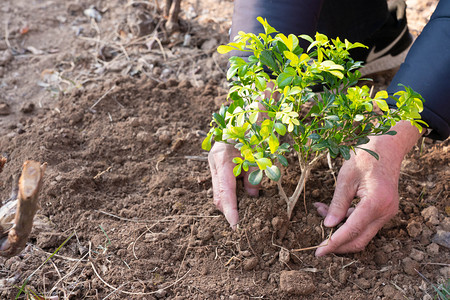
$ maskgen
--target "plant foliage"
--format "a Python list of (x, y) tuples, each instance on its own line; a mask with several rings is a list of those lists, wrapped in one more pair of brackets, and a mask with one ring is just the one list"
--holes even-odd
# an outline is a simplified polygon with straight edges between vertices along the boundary
[[(358, 70), (363, 64), (350, 58), (349, 49), (366, 46), (360, 43), (351, 43), (347, 40), (331, 39), (317, 32), (314, 39), (306, 35), (295, 36), (279, 33), (262, 18), (258, 16), (258, 21), (264, 26), (264, 33), (257, 34), (240, 32), (234, 41), (226, 45), (219, 46), (218, 52), (223, 54), (235, 50), (243, 51), (251, 53), (247, 61), (237, 56), (231, 57), (227, 77), (231, 82), (227, 104), (222, 106), (219, 111), (213, 114), (211, 129), (202, 144), (203, 149), (210, 150), (212, 141), (231, 143), (241, 152), (242, 157), (236, 157), (233, 161), (236, 165), (233, 172), (236, 176), (253, 166), (259, 168), (249, 176), (250, 183), (257, 184), (262, 180), (264, 174), (271, 179), (276, 181), (280, 180), (281, 173), (278, 166), (288, 166), (285, 154), (293, 149), (298, 152), (300, 164), (305, 165), (321, 153), (329, 153), (332, 159), (340, 155), (349, 160), (351, 152), (358, 148), (364, 149), (378, 159), (378, 155), (373, 151), (363, 148), (371, 136), (387, 134), (394, 135), (391, 127), (401, 120), (408, 120), (420, 130), (425, 123), (419, 119), (423, 108), (422, 97), (410, 88), (403, 85), (404, 90), (391, 96), (385, 91), (379, 91), (372, 97), (368, 86), (355, 86), (362, 76)], [(306, 50), (299, 46), (299, 38), (309, 42), (309, 46)], [(291, 135), (290, 143), (281, 143), (280, 136)], [(389, 107), (386, 101), (389, 97), (395, 100), (396, 107)], [(319, 88), (321, 92), (314, 92)]]

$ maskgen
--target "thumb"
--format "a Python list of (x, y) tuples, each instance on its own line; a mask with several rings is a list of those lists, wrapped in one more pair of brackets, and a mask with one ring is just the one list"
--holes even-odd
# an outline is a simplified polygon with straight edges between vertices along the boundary
[(336, 188), (325, 219), (323, 224), (327, 227), (334, 227), (340, 223), (346, 216), (351, 203), (355, 196), (357, 191), (357, 185), (355, 173), (354, 169), (351, 167), (347, 168), (343, 166), (340, 171), (337, 180)]

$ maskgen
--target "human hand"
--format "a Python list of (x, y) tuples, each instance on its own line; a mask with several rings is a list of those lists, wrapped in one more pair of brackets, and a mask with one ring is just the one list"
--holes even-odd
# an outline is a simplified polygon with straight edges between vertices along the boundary
[[(230, 144), (220, 143), (215, 143), (211, 149), (208, 156), (212, 179), (214, 203), (218, 209), (222, 212), (232, 228), (235, 228), (239, 220), (237, 205), (236, 188), (236, 178), (233, 173), (233, 169), (235, 165), (232, 161), (233, 158), (240, 156), (240, 152)], [(252, 196), (257, 196), (259, 193), (260, 185), (252, 185), (248, 180), (248, 174), (252, 172), (255, 168), (250, 168), (247, 172), (243, 171), (240, 176), (243, 176), (244, 180), (244, 186), (248, 194)]]
[[(421, 135), (415, 127), (411, 126), (409, 122), (400, 122), (392, 128), (398, 133), (394, 136), (383, 136), (373, 137), (369, 143), (364, 146), (378, 153), (381, 159), (377, 160), (363, 150), (358, 150), (356, 155), (352, 155), (351, 159), (345, 162), (340, 170), (334, 195), (329, 207), (322, 203), (315, 203), (318, 213), (325, 217), (324, 225), (328, 227), (336, 227), (345, 217), (349, 217), (345, 222), (332, 236), (329, 241), (325, 241), (320, 245), (327, 245), (317, 248), (315, 255), (319, 257), (331, 253), (361, 252), (381, 228), (389, 220), (398, 212), (398, 182), (401, 164), (404, 156), (413, 146)], [(361, 199), (356, 208), (350, 208), (350, 204), (355, 196)]]

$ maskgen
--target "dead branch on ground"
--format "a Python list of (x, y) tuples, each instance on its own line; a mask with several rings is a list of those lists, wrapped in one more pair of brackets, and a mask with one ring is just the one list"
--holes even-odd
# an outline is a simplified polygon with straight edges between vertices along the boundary
[[(33, 224), (33, 219), (39, 207), (38, 195), (42, 182), (44, 173), (46, 168), (46, 164), (41, 164), (35, 161), (26, 161), (23, 166), (22, 174), (19, 180), (17, 197), (10, 198), (8, 202), (4, 203), (0, 210), (0, 256), (11, 257), (20, 253), (25, 248), (28, 237), (31, 232)], [(16, 187), (13, 184), (13, 192)]]

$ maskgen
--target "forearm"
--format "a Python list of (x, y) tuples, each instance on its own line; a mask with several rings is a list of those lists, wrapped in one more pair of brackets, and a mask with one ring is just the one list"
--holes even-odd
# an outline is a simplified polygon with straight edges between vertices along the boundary
[[(441, 1), (429, 22), (411, 48), (404, 63), (394, 78), (387, 92), (391, 94), (403, 88), (397, 86), (399, 83), (410, 87), (422, 95), (425, 100), (424, 106), (424, 110), (421, 114), (423, 119), (433, 130), (429, 137), (445, 140), (450, 134), (450, 86), (448, 82), (450, 75), (450, 1)], [(396, 106), (392, 101), (390, 104)]]

